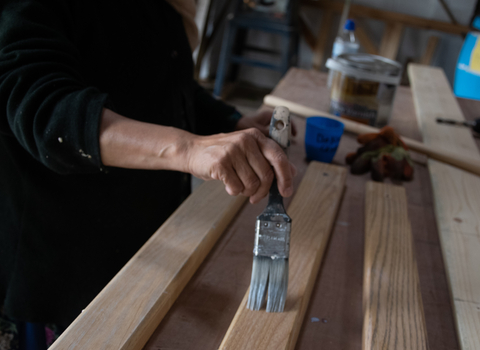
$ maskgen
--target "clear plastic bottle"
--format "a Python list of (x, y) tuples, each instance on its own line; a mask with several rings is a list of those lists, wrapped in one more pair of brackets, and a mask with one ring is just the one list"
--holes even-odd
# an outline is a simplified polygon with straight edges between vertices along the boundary
[(343, 30), (341, 35), (337, 36), (333, 45), (332, 58), (336, 58), (339, 55), (343, 53), (357, 53), (359, 49), (359, 43), (356, 41), (354, 32), (355, 30), (355, 24), (353, 20), (348, 19), (345, 23)]
[[(347, 19), (344, 25), (343, 31), (340, 35), (336, 37), (333, 47), (332, 54), (332, 58), (335, 58), (339, 55), (345, 53), (358, 53), (360, 44), (356, 41), (354, 32), (355, 30), (355, 24), (353, 20)], [(330, 70), (327, 84), (330, 89), (333, 77), (333, 72), (334, 71)]]

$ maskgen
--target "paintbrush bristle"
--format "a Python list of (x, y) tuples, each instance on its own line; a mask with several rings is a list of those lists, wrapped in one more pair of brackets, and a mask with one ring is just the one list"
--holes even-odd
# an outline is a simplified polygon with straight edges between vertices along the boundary
[(268, 296), (266, 312), (283, 312), (286, 299), (288, 280), (288, 274), (289, 270), (288, 259), (281, 258), (273, 259), (269, 257), (259, 256), (254, 255), (250, 288), (247, 306), (248, 309), (257, 311), (261, 309), (264, 303), (268, 285)]
[(253, 263), (251, 279), (250, 288), (247, 306), (248, 309), (257, 311), (261, 309), (265, 300), (270, 267), (270, 262), (272, 259), (268, 257), (258, 256), (253, 256)]
[(289, 272), (289, 266), (288, 259), (282, 258), (271, 260), (270, 267), (269, 278), (267, 303), (266, 310), (268, 312), (283, 312), (286, 300)]

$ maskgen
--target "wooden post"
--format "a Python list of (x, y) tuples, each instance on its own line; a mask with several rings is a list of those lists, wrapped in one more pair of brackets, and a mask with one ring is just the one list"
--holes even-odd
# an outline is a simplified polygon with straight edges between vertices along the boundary
[(431, 62), (435, 53), (439, 38), (438, 36), (430, 36), (428, 40), (426, 48), (420, 60), (420, 63), (426, 65), (431, 65)]
[(317, 39), (313, 51), (314, 55), (312, 63), (313, 68), (317, 70), (321, 69), (325, 58), (325, 54), (327, 50), (326, 44), (329, 36), (332, 25), (333, 16), (333, 12), (328, 10), (323, 11), (323, 12), (319, 31), (317, 35)]
[(394, 22), (387, 22), (386, 24), (379, 51), (379, 55), (390, 59), (395, 60), (400, 46), (404, 27), (402, 24)]

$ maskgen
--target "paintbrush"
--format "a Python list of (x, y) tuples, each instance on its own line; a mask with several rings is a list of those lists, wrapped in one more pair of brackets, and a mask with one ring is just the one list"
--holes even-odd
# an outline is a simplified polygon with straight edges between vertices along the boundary
[[(253, 310), (260, 310), (263, 305), (268, 289), (266, 312), (283, 312), (285, 304), (288, 284), (289, 261), (288, 263), (291, 226), (291, 219), (286, 213), (283, 203), (283, 198), (279, 192), (276, 179), (274, 179), (270, 189), (268, 203), (264, 211), (257, 217), (255, 237), (252, 273), (247, 308)], [(286, 151), (290, 143), (291, 128), (289, 108), (278, 106), (273, 112), (269, 133), (270, 137), (274, 140)]]

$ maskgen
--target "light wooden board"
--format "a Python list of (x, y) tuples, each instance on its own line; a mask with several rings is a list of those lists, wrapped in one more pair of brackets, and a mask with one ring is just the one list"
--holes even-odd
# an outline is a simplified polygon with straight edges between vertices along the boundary
[(142, 349), (149, 338), (186, 284), (212, 248), (219, 237), (245, 201), (246, 197), (232, 197), (227, 194), (221, 182), (211, 181), (203, 184), (182, 204), (89, 305), (53, 345), (50, 349), (54, 350), (77, 349)]
[(420, 291), (419, 280), (407, 205), (407, 199), (404, 187), (372, 182), (367, 182), (366, 187), (365, 222), (364, 290), (363, 301), (364, 314), (363, 333), (363, 350), (384, 349), (401, 349), (410, 350), (427, 349), (427, 337), (425, 319)]
[(291, 243), (289, 265), (290, 273), (286, 305), (284, 313), (267, 313), (264, 309), (260, 311), (253, 311), (245, 309), (248, 295), (247, 291), (227, 332), (219, 349), (229, 350), (260, 349), (264, 350), (273, 349), (294, 349), (302, 321), (325, 250), (340, 203), (344, 188), (346, 176), (346, 168), (316, 162), (311, 162), (296, 194), (287, 211), (292, 220)]
[[(462, 350), (480, 349), (480, 177), (430, 159), (428, 163), (433, 188), (436, 217), (449, 284), (459, 340)], [(452, 92), (444, 73), (441, 69), (419, 65), (409, 65), (409, 72), (417, 118), (425, 143), (440, 150), (447, 150), (467, 155), (473, 159), (480, 160), (480, 154), (471, 134), (467, 128), (454, 127), (436, 123), (435, 119), (439, 117), (460, 120), (465, 119)]]

